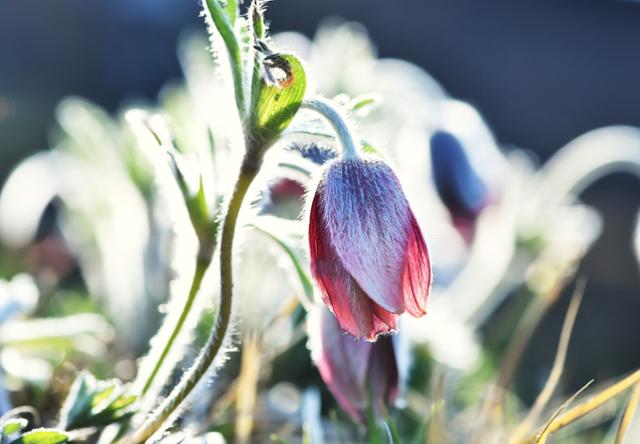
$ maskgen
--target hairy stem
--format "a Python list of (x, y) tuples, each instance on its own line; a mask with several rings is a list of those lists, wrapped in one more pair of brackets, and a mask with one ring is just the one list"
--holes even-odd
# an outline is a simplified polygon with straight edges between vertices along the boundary
[(204, 258), (198, 258), (192, 282), (186, 302), (171, 334), (146, 381), (141, 391), (142, 395), (146, 394), (152, 385), (157, 374), (161, 368), (173, 345), (183, 327), (192, 307), (200, 287), (206, 271), (209, 266), (211, 261), (210, 257)]
[(344, 158), (358, 158), (358, 152), (351, 132), (346, 121), (329, 101), (319, 98), (302, 101), (301, 107), (311, 110), (319, 114), (330, 123), (336, 134), (342, 146)]
[[(230, 199), (223, 225), (220, 247), (220, 276), (221, 286), (219, 308), (215, 326), (208, 339), (192, 367), (186, 372), (180, 382), (171, 392), (164, 402), (152, 413), (144, 424), (132, 435), (123, 439), (120, 443), (133, 444), (143, 443), (158, 431), (170, 417), (176, 411), (206, 373), (216, 357), (223, 343), (230, 322), (232, 303), (232, 250), (236, 224), (242, 203), (250, 185), (257, 174), (258, 168), (243, 166)], [(244, 164), (252, 164), (250, 161)]]

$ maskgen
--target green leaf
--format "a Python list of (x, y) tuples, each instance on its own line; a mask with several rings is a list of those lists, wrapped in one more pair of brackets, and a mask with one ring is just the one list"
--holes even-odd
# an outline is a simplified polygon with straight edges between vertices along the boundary
[(61, 426), (65, 429), (70, 428), (81, 417), (86, 416), (86, 412), (90, 411), (92, 407), (92, 402), (96, 384), (96, 379), (89, 373), (83, 370), (76, 378), (70, 389), (69, 393), (63, 404), (61, 411)]
[(69, 435), (65, 432), (54, 429), (41, 428), (33, 430), (22, 435), (18, 438), (10, 442), (9, 444), (61, 444), (69, 441)]
[(385, 422), (387, 431), (391, 438), (391, 442), (396, 443), (400, 443), (402, 442), (400, 436), (400, 434), (397, 426), (394, 420), (387, 414), (386, 417)]
[(175, 150), (168, 150), (169, 158), (173, 168), (177, 185), (180, 190), (185, 202), (189, 216), (201, 246), (215, 243), (215, 233), (217, 233), (217, 218), (210, 215), (202, 175), (198, 176), (198, 189), (194, 191), (190, 187), (182, 167), (184, 160), (181, 154)]
[(8, 436), (15, 433), (19, 432), (25, 428), (26, 428), (28, 424), (28, 420), (24, 418), (13, 418), (8, 420), (2, 424), (2, 436)]
[(120, 396), (111, 406), (113, 410), (120, 410), (133, 404), (137, 399), (138, 398), (134, 395), (131, 395), (127, 396)]
[(101, 403), (108, 403), (109, 398), (114, 394), (115, 386), (109, 386), (105, 388), (105, 389), (94, 394), (91, 403), (92, 411), (95, 411), (99, 407)]
[(368, 442), (371, 444), (386, 444), (383, 437), (384, 435), (378, 424), (378, 418), (374, 408), (370, 401), (367, 411), (367, 428)]
[(249, 13), (248, 15), (251, 21), (254, 37), (257, 39), (261, 39), (265, 37), (267, 31), (266, 26), (264, 19), (263, 12), (263, 2), (260, 0), (253, 0), (249, 9)]
[[(243, 67), (240, 46), (234, 31), (233, 24), (228, 14), (228, 10), (222, 7), (218, 0), (206, 0), (206, 10), (211, 20), (223, 39), (228, 51), (233, 79), (236, 102), (238, 110), (241, 116), (244, 116), (245, 112), (243, 77)], [(231, 3), (236, 3), (235, 0), (230, 0), (226, 7), (229, 8)], [(237, 3), (235, 7), (237, 11)]]
[(304, 69), (300, 61), (294, 56), (290, 54), (273, 54), (266, 57), (263, 62), (265, 71), (258, 85), (258, 89), (252, 111), (253, 127), (253, 134), (256, 139), (267, 146), (274, 142), (280, 134), (289, 124), (297, 112), (304, 98), (307, 83)]
[(366, 141), (362, 140), (364, 141), (361, 141), (361, 146), (362, 144), (361, 150), (363, 153), (375, 155), (381, 155), (380, 151)]
[(226, 0), (226, 5), (224, 8), (225, 11), (229, 21), (231, 25), (234, 25), (236, 20), (238, 16), (238, 1), (236, 0)]
[(381, 97), (377, 94), (364, 94), (356, 97), (350, 100), (347, 107), (350, 113), (368, 113), (372, 109), (374, 109), (380, 106), (382, 101)]
[(61, 414), (61, 427), (68, 430), (86, 427), (98, 427), (105, 426), (130, 416), (134, 413), (133, 405), (138, 397), (126, 394), (127, 386), (123, 386), (118, 380), (98, 381), (90, 373), (82, 372), (76, 379), (63, 406)]
[(277, 435), (277, 434), (274, 433), (270, 435), (270, 438), (271, 442), (278, 444), (287, 444), (287, 441)]

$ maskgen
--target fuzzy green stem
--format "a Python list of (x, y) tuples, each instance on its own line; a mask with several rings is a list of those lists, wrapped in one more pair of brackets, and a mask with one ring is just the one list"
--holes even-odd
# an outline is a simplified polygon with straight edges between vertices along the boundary
[(171, 392), (164, 402), (152, 413), (144, 424), (132, 435), (121, 440), (121, 444), (136, 444), (143, 443), (156, 433), (179, 407), (207, 372), (217, 355), (223, 343), (230, 322), (232, 303), (232, 253), (234, 234), (239, 213), (245, 196), (258, 171), (257, 167), (249, 167), (245, 165), (255, 165), (255, 162), (245, 162), (238, 178), (228, 206), (226, 215), (224, 220), (220, 245), (220, 276), (221, 286), (219, 308), (215, 326), (210, 335), (207, 342), (192, 366), (184, 375), (180, 382)]
[(190, 312), (201, 285), (202, 281), (211, 261), (210, 257), (199, 257), (197, 263), (190, 290), (185, 304), (179, 318), (154, 367), (146, 380), (141, 392), (142, 395), (146, 394), (152, 385), (156, 376), (162, 366), (181, 330)]
[(329, 101), (321, 98), (316, 98), (303, 101), (301, 107), (314, 111), (321, 115), (324, 119), (330, 123), (334, 130), (338, 139), (342, 146), (344, 158), (358, 158), (358, 152), (351, 132), (346, 121)]

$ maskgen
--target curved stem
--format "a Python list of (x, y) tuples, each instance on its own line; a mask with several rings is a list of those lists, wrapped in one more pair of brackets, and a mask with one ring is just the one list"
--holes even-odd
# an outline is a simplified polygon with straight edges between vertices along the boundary
[(236, 225), (241, 206), (249, 187), (257, 173), (257, 168), (242, 168), (229, 203), (224, 221), (220, 245), (220, 275), (221, 285), (219, 309), (215, 326), (202, 350), (191, 368), (186, 372), (178, 385), (174, 388), (166, 399), (149, 417), (141, 427), (131, 436), (124, 438), (120, 443), (135, 444), (144, 442), (157, 432), (170, 417), (176, 411), (209, 369), (223, 343), (230, 322), (232, 303), (232, 248)]
[(199, 290), (206, 271), (210, 264), (210, 258), (199, 258), (197, 262), (195, 271), (192, 282), (186, 302), (170, 336), (166, 343), (151, 372), (147, 378), (141, 392), (142, 395), (146, 394), (152, 385), (154, 380), (162, 366), (181, 330), (186, 320), (195, 300), (197, 294)]
[(343, 149), (343, 154), (345, 158), (357, 158), (358, 154), (351, 131), (350, 131), (346, 121), (329, 101), (319, 98), (302, 101), (301, 107), (304, 108), (309, 109), (323, 116), (331, 125), (336, 133), (337, 137), (341, 144)]
[(579, 194), (596, 180), (612, 172), (628, 172), (640, 177), (640, 131), (635, 128), (621, 126), (617, 127), (609, 127), (592, 131), (574, 140), (558, 151), (539, 171), (539, 192), (546, 196), (552, 201), (560, 201), (566, 197)]

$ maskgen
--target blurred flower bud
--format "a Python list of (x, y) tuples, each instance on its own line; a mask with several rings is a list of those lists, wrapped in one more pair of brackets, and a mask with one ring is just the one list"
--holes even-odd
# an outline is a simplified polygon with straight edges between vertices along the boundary
[(357, 421), (363, 421), (367, 416), (367, 412), (370, 407), (379, 414), (383, 407), (395, 405), (403, 390), (408, 372), (409, 362), (408, 344), (401, 334), (383, 337), (375, 343), (360, 341), (344, 333), (335, 319), (328, 310), (321, 308), (313, 313), (309, 320), (309, 333), (312, 356), (322, 378), (342, 408)]
[(265, 200), (261, 212), (288, 219), (296, 219), (301, 212), (304, 202), (304, 196), (306, 192), (304, 185), (295, 179), (287, 177), (279, 177), (270, 183), (266, 192)]
[(325, 163), (335, 158), (337, 154), (334, 149), (314, 142), (315, 143), (292, 143), (287, 147), (286, 154), (279, 165), (283, 168), (280, 173), (265, 186), (256, 204), (261, 214), (271, 215), (286, 219), (298, 219), (304, 206), (306, 191), (306, 185), (315, 170)]
[(398, 180), (391, 168), (380, 160), (350, 158), (336, 161), (330, 164), (321, 178), (311, 205), (309, 217), (309, 243), (312, 274), (320, 290), (324, 302), (336, 316), (341, 327), (355, 337), (375, 341), (378, 335), (395, 331), (397, 315), (406, 311), (416, 317), (426, 314), (427, 299), (431, 282), (430, 260), (422, 234)]
[(470, 241), (474, 233), (476, 219), (489, 200), (489, 193), (488, 188), (482, 179), (475, 170), (461, 142), (451, 133), (440, 130), (432, 135), (430, 140), (433, 177), (438, 194), (450, 213), (454, 225), (466, 241)]

